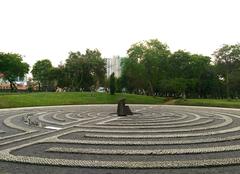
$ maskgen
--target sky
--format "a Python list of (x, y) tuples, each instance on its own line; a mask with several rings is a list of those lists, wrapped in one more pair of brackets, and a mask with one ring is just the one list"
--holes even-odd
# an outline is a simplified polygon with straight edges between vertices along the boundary
[(84, 53), (87, 48), (93, 49), (95, 48), (99, 49), (103, 57), (111, 57), (115, 55), (126, 56), (127, 52), (131, 45), (142, 40), (158, 39), (162, 42), (167, 44), (172, 52), (180, 49), (203, 55), (211, 56), (213, 52), (224, 44), (235, 44), (240, 42), (240, 0), (0, 0), (0, 52), (12, 52), (22, 54), (24, 61), (32, 65), (38, 60), (49, 58), (55, 66), (67, 59), (69, 51), (79, 51)]

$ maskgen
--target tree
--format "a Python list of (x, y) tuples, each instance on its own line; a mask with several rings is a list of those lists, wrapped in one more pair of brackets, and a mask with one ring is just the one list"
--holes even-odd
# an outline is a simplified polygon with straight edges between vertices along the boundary
[(87, 49), (85, 54), (81, 54), (80, 52), (70, 52), (69, 55), (68, 59), (66, 61), (66, 72), (71, 82), (70, 83), (70, 87), (74, 90), (78, 90), (82, 89), (88, 91), (93, 87), (96, 89), (98, 88), (100, 83), (104, 83), (105, 74), (106, 72), (105, 63), (103, 59), (101, 58), (101, 54), (97, 49), (93, 50)]
[[(165, 78), (165, 69), (167, 61), (168, 58), (171, 53), (170, 52), (167, 45), (162, 43), (156, 39), (152, 39), (154, 40), (145, 41), (134, 44), (131, 47), (127, 52), (128, 52), (129, 58), (135, 60), (136, 64), (143, 65), (143, 68), (142, 68), (144, 75), (146, 81), (143, 83), (147, 83), (148, 88), (146, 89), (150, 95), (154, 95), (156, 93), (157, 89), (157, 85), (158, 81)], [(138, 79), (138, 76), (134, 77)]]
[(191, 54), (189, 52), (181, 51), (183, 50), (178, 50), (172, 54), (168, 60), (168, 69), (167, 73), (169, 78), (189, 78), (189, 77), (191, 74), (189, 71), (191, 67)]
[[(211, 61), (210, 57), (205, 56), (196, 54), (192, 54), (188, 52), (182, 50), (178, 50), (171, 55), (169, 59), (168, 66), (168, 71), (167, 76), (168, 78), (177, 80), (177, 84), (184, 83), (180, 85), (175, 85), (179, 87), (183, 86), (180, 88), (185, 90), (182, 90), (182, 94), (184, 97), (185, 92), (188, 96), (196, 96), (200, 97), (201, 95), (200, 93), (204, 94), (203, 93), (201, 83), (203, 79), (204, 76), (207, 77), (207, 73), (210, 67), (210, 63)], [(181, 79), (183, 80), (178, 80)], [(184, 86), (185, 88), (182, 87)]]
[(106, 68), (104, 60), (101, 58), (101, 54), (98, 49), (93, 50), (87, 49), (85, 55), (91, 68), (91, 70), (90, 70), (93, 77), (94, 83), (95, 90), (96, 89), (98, 89), (99, 85), (104, 83), (105, 76), (106, 72)]
[(231, 91), (230, 92), (230, 96), (233, 97), (239, 98), (240, 92), (240, 66), (239, 68), (235, 70), (231, 73), (229, 77), (230, 87)]
[(27, 63), (23, 62), (21, 55), (13, 53), (4, 53), (0, 52), (0, 73), (4, 74), (4, 79), (10, 82), (11, 91), (12, 90), (17, 90), (15, 83), (16, 78), (19, 77), (21, 78), (25, 76), (24, 75), (28, 73), (29, 69), (29, 65)]
[(122, 67), (121, 82), (121, 86), (124, 87), (131, 93), (135, 91), (136, 92), (141, 89), (145, 89), (147, 85), (146, 85), (144, 65), (138, 63), (136, 59), (126, 58), (124, 59), (123, 60), (121, 66)]
[(43, 59), (45, 60), (40, 60), (36, 62), (33, 66), (33, 68), (31, 72), (33, 76), (33, 80), (37, 81), (39, 85), (38, 84), (39, 88), (39, 92), (43, 86), (44, 87), (47, 89), (48, 89), (50, 81), (50, 74), (53, 67), (51, 61), (47, 59)]
[(234, 45), (224, 45), (219, 49), (215, 51), (213, 55), (215, 56), (215, 63), (217, 67), (219, 75), (224, 79), (226, 86), (226, 94), (228, 99), (230, 96), (230, 76), (235, 70), (239, 68), (240, 62), (240, 44), (236, 44)]
[(110, 76), (109, 89), (110, 87), (110, 94), (113, 95), (115, 94), (115, 77), (113, 72)]
[(69, 85), (69, 80), (67, 76), (65, 65), (61, 64), (59, 65), (57, 66), (59, 67), (53, 67), (50, 72), (49, 76), (49, 80), (57, 84), (56, 85), (56, 86), (61, 88), (68, 87)]
[(83, 55), (79, 52), (70, 52), (67, 60), (66, 61), (65, 67), (66, 67), (67, 78), (69, 79), (69, 87), (73, 90), (79, 89), (81, 88), (81, 84), (83, 80), (83, 61), (85, 61), (81, 58), (82, 56)]

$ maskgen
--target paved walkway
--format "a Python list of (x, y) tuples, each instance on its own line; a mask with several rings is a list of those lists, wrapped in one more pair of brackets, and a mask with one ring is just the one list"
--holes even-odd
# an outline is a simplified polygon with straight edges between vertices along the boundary
[(0, 173), (79, 173), (177, 173), (238, 173), (240, 168), (240, 110), (233, 109), (198, 107), (142, 105), (130, 105), (135, 114), (131, 116), (121, 117), (117, 117), (115, 113), (116, 109), (116, 105), (86, 105), (83, 106), (40, 107), (36, 108), (6, 109), (0, 110)]

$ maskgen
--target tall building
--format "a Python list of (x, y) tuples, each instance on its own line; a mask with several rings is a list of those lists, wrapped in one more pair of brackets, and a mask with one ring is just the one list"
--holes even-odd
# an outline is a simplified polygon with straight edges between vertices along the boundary
[(107, 77), (109, 77), (114, 71), (115, 77), (117, 77), (117, 78), (121, 76), (121, 62), (124, 57), (116, 56), (111, 57), (113, 58), (106, 58), (104, 59), (106, 63)]
[(111, 74), (111, 58), (104, 58), (106, 65), (106, 73), (107, 79)]

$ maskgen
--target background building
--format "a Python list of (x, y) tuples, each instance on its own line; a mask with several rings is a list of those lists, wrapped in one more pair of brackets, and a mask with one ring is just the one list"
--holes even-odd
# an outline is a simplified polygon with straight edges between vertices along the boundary
[(104, 59), (106, 63), (106, 68), (107, 72), (106, 70), (107, 74), (106, 74), (108, 79), (109, 76), (110, 78), (110, 75), (114, 72), (116, 78), (117, 76), (117, 78), (121, 76), (121, 62), (123, 58), (124, 60), (124, 57), (116, 56), (111, 57), (113, 58), (106, 58)]
[[(17, 77), (15, 80), (16, 85), (19, 90), (26, 90), (27, 88), (27, 76), (22, 77), (24, 78)], [(0, 73), (0, 90), (6, 90), (11, 89), (10, 87), (10, 83), (7, 81), (3, 79), (4, 75), (5, 74)]]

